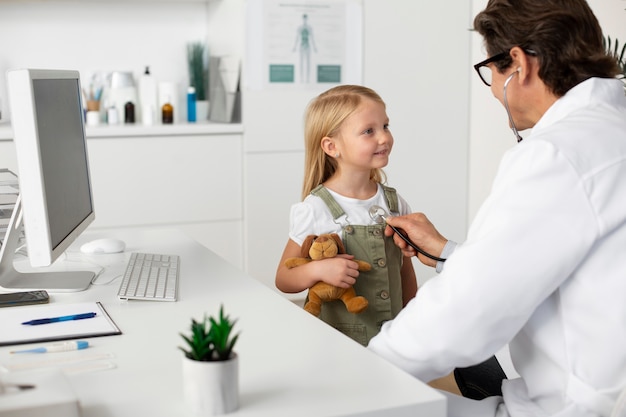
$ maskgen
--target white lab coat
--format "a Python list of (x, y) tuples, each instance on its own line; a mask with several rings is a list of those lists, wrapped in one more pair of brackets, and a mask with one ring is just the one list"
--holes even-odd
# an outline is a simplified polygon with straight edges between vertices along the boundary
[(369, 348), (423, 381), (428, 381), (447, 374), (457, 367), (469, 366), (487, 359), (508, 343), (513, 364), (521, 377), (503, 382), (503, 404), (498, 409), (498, 416), (541, 416), (577, 417), (608, 416), (620, 390), (626, 387), (626, 96), (619, 80), (592, 78), (573, 88), (547, 111), (526, 139), (505, 154), (489, 195), (470, 228), (467, 239), (449, 258), (442, 273), (422, 286), (414, 300), (370, 342)]

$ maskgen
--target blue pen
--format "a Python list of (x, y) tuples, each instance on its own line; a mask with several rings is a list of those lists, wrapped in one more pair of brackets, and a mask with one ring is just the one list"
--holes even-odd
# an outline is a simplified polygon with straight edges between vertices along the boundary
[(86, 341), (80, 341), (71, 341), (44, 346), (36, 348), (16, 351), (9, 352), (12, 354), (21, 353), (38, 353), (59, 352), (75, 350), (79, 350), (86, 349), (90, 344)]
[(35, 319), (22, 323), (22, 325), (37, 325), (46, 324), (65, 321), (87, 319), (92, 318), (96, 316), (96, 312), (85, 313), (72, 315), (48, 318)]

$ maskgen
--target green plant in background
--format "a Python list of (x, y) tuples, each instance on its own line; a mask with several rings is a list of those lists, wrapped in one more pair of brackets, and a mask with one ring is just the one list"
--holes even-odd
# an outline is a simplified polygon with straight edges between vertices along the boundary
[(608, 37), (603, 37), (603, 45), (605, 49), (611, 56), (615, 58), (619, 66), (621, 73), (618, 77), (624, 84), (626, 90), (626, 43), (620, 47), (619, 42), (616, 37), (612, 43), (610, 36), (606, 36)]
[(231, 320), (228, 316), (224, 316), (223, 305), (221, 305), (218, 319), (205, 316), (201, 322), (192, 318), (191, 335), (180, 334), (187, 344), (188, 348), (179, 347), (184, 353), (187, 358), (198, 361), (224, 361), (230, 359), (235, 345), (240, 334), (233, 335), (232, 332), (237, 320)]
[(617, 38), (612, 41), (610, 36), (603, 38), (603, 43), (606, 51), (613, 57), (617, 60), (619, 67), (621, 71), (620, 79), (626, 80), (626, 43), (620, 47), (619, 41)]
[(195, 88), (197, 100), (207, 100), (208, 92), (208, 68), (206, 48), (202, 42), (195, 42), (187, 44), (187, 53), (190, 85)]

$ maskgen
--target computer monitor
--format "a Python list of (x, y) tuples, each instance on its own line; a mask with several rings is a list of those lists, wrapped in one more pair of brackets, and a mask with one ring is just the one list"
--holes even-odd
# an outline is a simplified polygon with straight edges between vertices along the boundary
[(52, 292), (80, 291), (88, 288), (95, 274), (91, 271), (40, 271), (18, 272), (13, 261), (23, 223), (29, 260), (32, 267), (50, 266), (95, 219), (85, 133), (81, 88), (79, 72), (68, 70), (20, 69), (7, 72), (8, 88), (17, 161), (20, 192), (0, 253), (0, 287), (7, 289), (45, 289)]

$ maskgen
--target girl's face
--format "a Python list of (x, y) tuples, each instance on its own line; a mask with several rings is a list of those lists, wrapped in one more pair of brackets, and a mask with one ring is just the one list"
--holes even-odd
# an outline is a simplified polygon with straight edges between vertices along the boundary
[(357, 109), (341, 125), (336, 143), (337, 150), (340, 155), (338, 162), (344, 167), (351, 166), (355, 168), (369, 171), (375, 168), (384, 168), (388, 163), (389, 155), (392, 149), (394, 140), (389, 127), (389, 120), (383, 104), (369, 99), (364, 99)]

